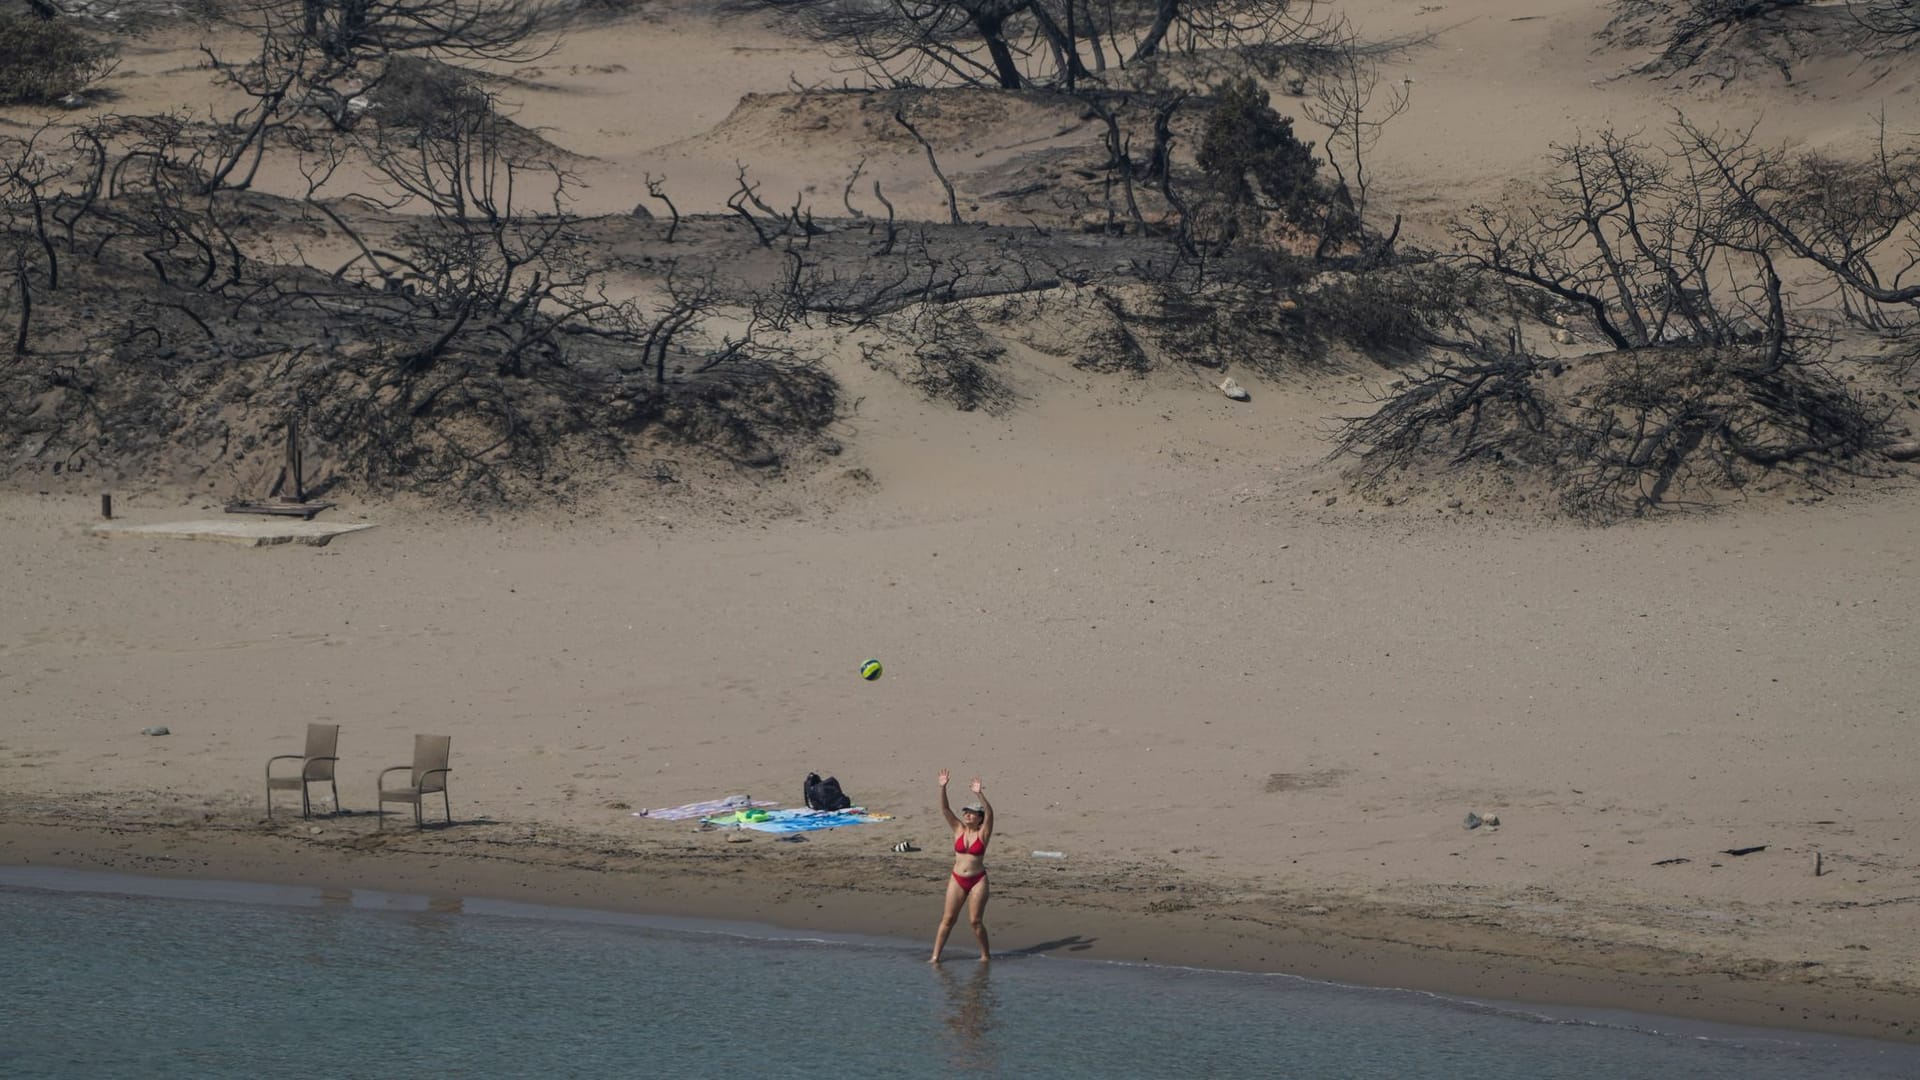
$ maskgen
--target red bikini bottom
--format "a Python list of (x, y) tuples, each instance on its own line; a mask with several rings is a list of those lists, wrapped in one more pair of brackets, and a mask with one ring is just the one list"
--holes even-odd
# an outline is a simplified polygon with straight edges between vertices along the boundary
[(974, 875), (963, 875), (955, 871), (952, 876), (962, 889), (964, 893), (968, 893), (986, 877), (985, 871)]

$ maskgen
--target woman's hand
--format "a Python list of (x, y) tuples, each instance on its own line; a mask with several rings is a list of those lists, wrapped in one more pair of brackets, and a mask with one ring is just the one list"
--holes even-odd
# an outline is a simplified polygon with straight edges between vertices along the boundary
[(977, 777), (971, 781), (970, 790), (977, 795), (982, 794), (982, 781)]
[(939, 771), (938, 778), (939, 786), (943, 788), (947, 787), (949, 783), (949, 771), (943, 768)]

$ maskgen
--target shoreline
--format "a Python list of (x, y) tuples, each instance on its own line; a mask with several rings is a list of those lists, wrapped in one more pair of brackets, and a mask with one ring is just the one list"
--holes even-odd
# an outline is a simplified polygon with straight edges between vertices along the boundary
[[(1432, 917), (1379, 905), (1351, 905), (1335, 911), (1282, 895), (1143, 904), (1120, 888), (1129, 868), (1083, 865), (1035, 868), (1006, 859), (994, 865), (1002, 886), (989, 920), (998, 954), (1066, 957), (1209, 970), (1282, 974), (1344, 985), (1419, 992), (1518, 1006), (1629, 1012), (1680, 1020), (1920, 1043), (1920, 987), (1829, 978), (1810, 972), (1753, 976), (1722, 960), (1591, 939), (1575, 940)], [(571, 909), (908, 941), (929, 937), (938, 909), (932, 872), (940, 860), (839, 854), (826, 844), (701, 844), (643, 836), (615, 838), (535, 825), (476, 824), (421, 833), (345, 834), (357, 815), (272, 829), (213, 822), (26, 820), (11, 812), (0, 823), (0, 865), (112, 872), (154, 878), (378, 891), (443, 899), (475, 898)]]
[[(429, 914), (614, 927), (675, 936), (727, 938), (746, 942), (856, 948), (910, 954), (920, 951), (924, 943), (902, 938), (843, 932), (827, 932), (704, 918), (628, 912), (483, 897), (442, 898), (426, 894), (226, 880), (186, 879), (108, 871), (0, 864), (0, 889), (50, 895), (131, 896), (143, 899), (301, 909), (345, 908), (367, 915)], [(1419, 996), (1443, 1008), (1481, 1010), (1557, 1024), (1565, 1023), (1674, 1037), (1755, 1042), (1791, 1035), (1810, 1043), (1883, 1051), (1919, 1045), (1869, 1037), (1691, 1019), (1619, 1008), (1556, 1006), (1388, 986), (1371, 986), (1273, 971), (1241, 971), (1225, 968), (1068, 956), (1065, 962), (1198, 975), (1296, 980), (1332, 991)], [(1023, 949), (998, 954), (1001, 962), (1031, 959), (1047, 954)], [(953, 962), (964, 969), (970, 962), (964, 956)]]

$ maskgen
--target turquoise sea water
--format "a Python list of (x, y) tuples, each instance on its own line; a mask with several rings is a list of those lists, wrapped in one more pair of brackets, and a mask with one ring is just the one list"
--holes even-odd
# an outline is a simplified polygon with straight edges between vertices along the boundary
[(0, 1076), (190, 1078), (289, 1075), (329, 1077), (930, 1077), (950, 1074), (1028, 1077), (1638, 1077), (1920, 1077), (1920, 1047), (1619, 1016), (1556, 1019), (1409, 992), (1348, 988), (1291, 978), (1093, 963), (1037, 953), (929, 968), (917, 943), (806, 940), (743, 927), (697, 929), (634, 917), (562, 912), (511, 904), (261, 886), (207, 888), (107, 876), (0, 870)]

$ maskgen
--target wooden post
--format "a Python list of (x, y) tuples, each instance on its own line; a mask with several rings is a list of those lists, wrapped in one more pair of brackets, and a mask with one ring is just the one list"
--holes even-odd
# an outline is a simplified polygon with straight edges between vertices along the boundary
[(113, 516), (112, 509), (112, 497), (110, 493), (102, 493), (101, 498), (101, 515), (104, 520), (112, 520)]
[(290, 501), (303, 504), (306, 500), (299, 441), (297, 417), (289, 417), (287, 431), (285, 476), (291, 487)]

